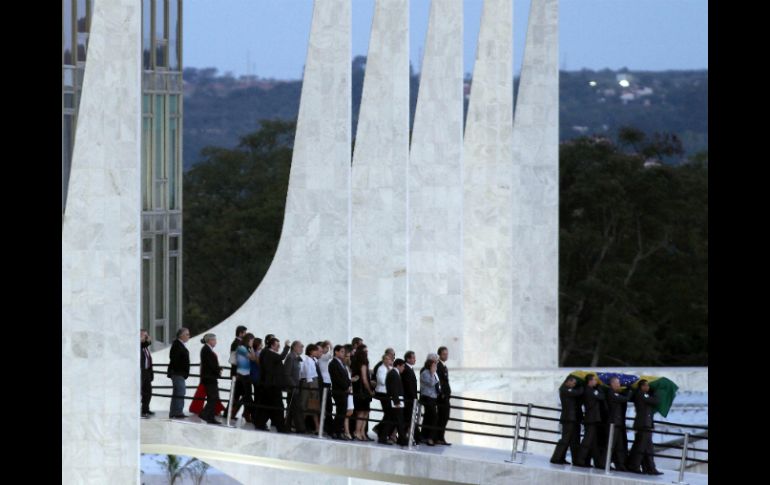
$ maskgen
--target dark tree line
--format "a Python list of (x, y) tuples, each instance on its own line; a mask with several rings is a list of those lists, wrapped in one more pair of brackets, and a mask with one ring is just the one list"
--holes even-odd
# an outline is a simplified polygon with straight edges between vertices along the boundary
[[(708, 161), (705, 153), (679, 164), (661, 164), (659, 160), (682, 156), (681, 142), (674, 135), (656, 134), (650, 136), (630, 128), (620, 130), (617, 142), (597, 137), (585, 137), (561, 143), (560, 155), (560, 366), (642, 365), (706, 365), (708, 360)], [(242, 137), (236, 149), (205, 148), (200, 162), (184, 174), (184, 321), (195, 333), (222, 321), (246, 301), (266, 273), (277, 247), (282, 226), (295, 125), (291, 122), (262, 120), (258, 131)]]

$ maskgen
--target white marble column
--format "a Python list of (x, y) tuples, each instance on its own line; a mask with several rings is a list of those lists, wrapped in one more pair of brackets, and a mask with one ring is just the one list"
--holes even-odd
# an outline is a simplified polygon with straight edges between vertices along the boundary
[[(282, 234), (272, 263), (260, 285), (246, 302), (232, 315), (208, 331), (218, 335), (219, 343), (215, 349), (222, 365), (227, 365), (229, 347), (238, 325), (244, 325), (258, 337), (272, 332), (282, 339), (299, 339), (305, 344), (328, 338), (337, 343), (349, 341), (349, 243), (351, 142), (351, 0), (315, 0), (297, 124)], [(188, 343), (193, 362), (197, 362), (201, 343), (197, 336)], [(159, 361), (168, 361), (168, 348), (154, 354)]]
[(406, 186), (409, 152), (409, 7), (408, 0), (377, 0), (373, 19), (352, 168), (351, 273), (351, 337), (362, 336), (370, 349), (370, 358), (376, 360), (386, 347), (392, 346), (402, 351), (406, 349), (407, 332), (406, 327), (407, 254), (406, 247)]
[(464, 138), (463, 159), (464, 170), (463, 185), (463, 245), (464, 367), (507, 367), (512, 365), (513, 330), (512, 325), (512, 195), (513, 65), (513, 11), (512, 0), (485, 0), (483, 10)]
[(558, 51), (558, 0), (532, 0), (514, 122), (513, 147), (513, 349), (513, 369), (553, 368), (557, 366), (558, 340), (559, 168), (558, 115), (559, 100)]
[(463, 10), (462, 0), (432, 0), (410, 150), (408, 190), (409, 263), (408, 328), (409, 346), (422, 359), (429, 352), (435, 352), (440, 345), (448, 346), (452, 362), (462, 362), (463, 311), (462, 306), (462, 196), (463, 52), (462, 48)]
[(141, 81), (140, 77), (141, 3), (133, 0), (95, 1), (69, 184), (68, 202), (62, 225), (62, 484), (129, 483), (139, 483), (139, 424), (140, 402), (139, 376), (140, 280), (140, 112)]

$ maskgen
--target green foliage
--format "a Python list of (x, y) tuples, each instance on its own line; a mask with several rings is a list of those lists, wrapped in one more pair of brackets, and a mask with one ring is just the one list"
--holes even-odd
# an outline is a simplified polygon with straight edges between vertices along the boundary
[(681, 148), (671, 136), (658, 134), (648, 137), (638, 130), (624, 129), (618, 134), (623, 148), (603, 138), (580, 138), (560, 145), (560, 366), (641, 365), (707, 365), (708, 269), (708, 164), (698, 160), (676, 165), (645, 164), (651, 156), (681, 152)]
[(251, 294), (265, 275), (277, 247), (282, 227), (287, 191), (295, 124), (290, 122), (262, 120), (260, 130), (242, 137), (237, 149), (229, 149), (209, 147), (203, 150), (204, 160), (186, 173), (184, 181), (184, 321), (193, 333), (202, 331), (221, 321), (235, 311)]
[[(628, 127), (620, 131), (618, 145), (605, 138), (583, 137), (560, 145), (560, 366), (647, 365), (706, 365), (708, 361), (708, 153), (703, 151), (684, 163), (660, 164), (653, 161), (657, 157), (680, 155), (682, 148), (675, 137), (665, 134), (649, 134)], [(282, 229), (295, 125), (289, 122), (262, 120), (259, 131), (243, 136), (237, 149), (208, 148), (203, 151), (204, 160), (185, 174), (184, 247), (184, 323), (197, 333), (223, 320), (243, 304), (262, 280), (272, 260)]]

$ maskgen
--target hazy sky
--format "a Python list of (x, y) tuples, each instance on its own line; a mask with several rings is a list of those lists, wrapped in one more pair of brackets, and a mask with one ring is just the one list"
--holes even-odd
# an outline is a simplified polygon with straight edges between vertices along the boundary
[[(633, 70), (708, 69), (708, 0), (560, 0), (560, 68), (569, 70), (629, 67)], [(230, 71), (235, 75), (250, 74), (281, 79), (300, 79), (305, 59), (312, 12), (312, 0), (185, 0), (184, 5), (184, 67), (216, 67), (222, 72)], [(410, 44), (412, 64), (419, 70), (429, 14), (430, 0), (410, 0)], [(353, 0), (353, 32), (352, 55), (366, 55), (375, 0)], [(483, 0), (464, 0), (464, 29), (465, 71), (472, 72)], [(520, 68), (530, 0), (514, 0), (514, 62), (516, 73)]]

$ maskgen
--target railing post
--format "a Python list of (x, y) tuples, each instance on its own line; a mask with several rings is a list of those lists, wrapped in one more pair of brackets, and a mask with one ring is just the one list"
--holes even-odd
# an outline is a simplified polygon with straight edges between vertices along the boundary
[(323, 388), (320, 406), (320, 416), (318, 433), (318, 437), (321, 438), (323, 437), (323, 432), (325, 421), (326, 407), (326, 403), (328, 396), (328, 388), (324, 385)]
[(525, 422), (524, 441), (521, 453), (526, 454), (530, 454), (527, 451), (529, 434), (530, 428), (530, 420), (532, 412), (533, 406), (531, 403), (528, 403), (527, 408), (527, 414)]
[(687, 485), (687, 482), (684, 481), (684, 472), (686, 464), (687, 453), (687, 449), (689, 444), (689, 433), (685, 432), (684, 439), (682, 451), (682, 456), (681, 460), (679, 473), (678, 477), (678, 481), (672, 483), (682, 485)]
[(614, 446), (614, 442), (615, 424), (610, 422), (610, 427), (609, 431), (607, 452), (606, 453), (605, 470), (605, 474), (609, 474), (611, 466), (611, 459)]
[(520, 463), (516, 461), (517, 457), (517, 453), (520, 425), (521, 413), (517, 412), (516, 414), (515, 431), (512, 449), (512, 454), (510, 460), (505, 460), (506, 462), (513, 463)]
[(411, 450), (413, 449), (413, 444), (414, 440), (413, 440), (416, 423), (418, 419), (418, 414), (420, 410), (420, 404), (418, 399), (414, 399), (412, 411), (411, 422), (408, 437), (408, 449)]
[(228, 405), (226, 411), (227, 416), (226, 417), (226, 427), (236, 427), (230, 424), (232, 412), (233, 399), (234, 393), (234, 387), (236, 379), (234, 375), (231, 379), (231, 385), (229, 394)]

